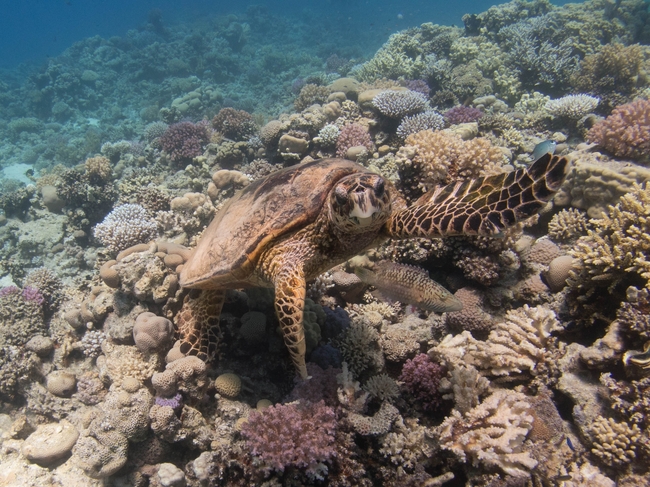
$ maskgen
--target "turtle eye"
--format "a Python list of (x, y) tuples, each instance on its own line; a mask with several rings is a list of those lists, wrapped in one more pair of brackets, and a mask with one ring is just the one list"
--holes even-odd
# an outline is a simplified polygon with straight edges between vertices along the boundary
[(348, 195), (347, 191), (343, 188), (339, 186), (335, 190), (335, 194), (336, 202), (340, 205), (342, 206), (346, 204), (348, 200)]
[(383, 179), (379, 178), (378, 179), (374, 185), (374, 192), (377, 198), (378, 197), (382, 197), (385, 191), (385, 184)]

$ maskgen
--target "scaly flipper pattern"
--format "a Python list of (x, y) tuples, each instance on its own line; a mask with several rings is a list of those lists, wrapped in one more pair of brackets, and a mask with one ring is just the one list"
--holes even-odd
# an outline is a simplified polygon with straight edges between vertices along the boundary
[(202, 360), (208, 362), (214, 359), (217, 353), (221, 335), (219, 324), (219, 318), (225, 297), (225, 289), (207, 290), (200, 292), (192, 292), (186, 295), (181, 309), (175, 318), (179, 339), (181, 343), (180, 351), (187, 355), (195, 355)]
[(497, 235), (504, 229), (533, 215), (541, 209), (560, 187), (566, 173), (568, 163), (567, 158), (546, 154), (536, 161), (528, 168), (489, 177), (459, 182), (438, 188), (424, 195), (412, 206), (395, 214), (387, 224), (388, 235), (398, 239), (418, 237), (430, 238), (455, 235)]

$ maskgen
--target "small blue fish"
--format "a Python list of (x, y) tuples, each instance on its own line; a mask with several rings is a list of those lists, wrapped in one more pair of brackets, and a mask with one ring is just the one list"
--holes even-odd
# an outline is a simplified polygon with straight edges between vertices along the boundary
[(537, 144), (534, 148), (531, 156), (534, 161), (538, 160), (542, 156), (547, 153), (554, 154), (557, 146), (556, 142), (552, 140), (547, 140)]

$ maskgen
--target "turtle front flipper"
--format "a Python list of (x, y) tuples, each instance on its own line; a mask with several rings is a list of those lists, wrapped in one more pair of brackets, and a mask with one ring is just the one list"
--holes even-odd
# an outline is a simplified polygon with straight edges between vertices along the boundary
[(225, 290), (192, 290), (184, 299), (182, 307), (175, 318), (181, 352), (187, 355), (195, 355), (203, 361), (209, 362), (216, 356), (221, 336), (219, 325), (219, 319), (225, 296)]
[(488, 177), (454, 183), (436, 189), (424, 195), (412, 206), (396, 213), (387, 224), (387, 230), (390, 237), (395, 238), (429, 237), (427, 238), (455, 235), (496, 235), (506, 228), (533, 215), (542, 209), (560, 187), (565, 177), (568, 165), (567, 158), (555, 156), (549, 153), (542, 156), (528, 168)]
[(284, 342), (290, 353), (292, 361), (297, 371), (303, 379), (307, 379), (308, 375), (305, 362), (306, 346), (303, 323), (306, 289), (306, 281), (303, 273), (300, 268), (282, 269), (274, 279), (275, 289), (275, 308), (283, 336)]

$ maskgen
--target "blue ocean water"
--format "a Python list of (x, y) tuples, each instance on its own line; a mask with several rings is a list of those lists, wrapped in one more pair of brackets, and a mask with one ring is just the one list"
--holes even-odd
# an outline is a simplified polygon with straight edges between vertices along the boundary
[[(0, 68), (8, 68), (24, 62), (38, 63), (49, 57), (55, 56), (75, 42), (96, 35), (104, 37), (120, 36), (146, 22), (152, 10), (159, 9), (163, 20), (168, 23), (189, 22), (209, 16), (243, 12), (251, 5), (265, 6), (273, 13), (289, 18), (296, 17), (310, 17), (317, 22), (329, 23), (334, 33), (340, 35), (363, 34), (362, 38), (368, 42), (368, 48), (377, 48), (390, 33), (426, 22), (431, 22), (443, 25), (462, 25), (461, 18), (466, 13), (480, 13), (494, 4), (494, 0), (459, 0), (452, 2), (438, 0), (374, 1), (365, 0), (291, 1), (277, 0), (228, 2), (204, 0), (187, 0), (180, 2), (169, 0), (151, 0), (134, 2), (127, 0), (24, 0), (12, 2), (3, 2), (3, 13), (0, 17)], [(564, 5), (566, 1), (554, 1), (554, 5)]]

